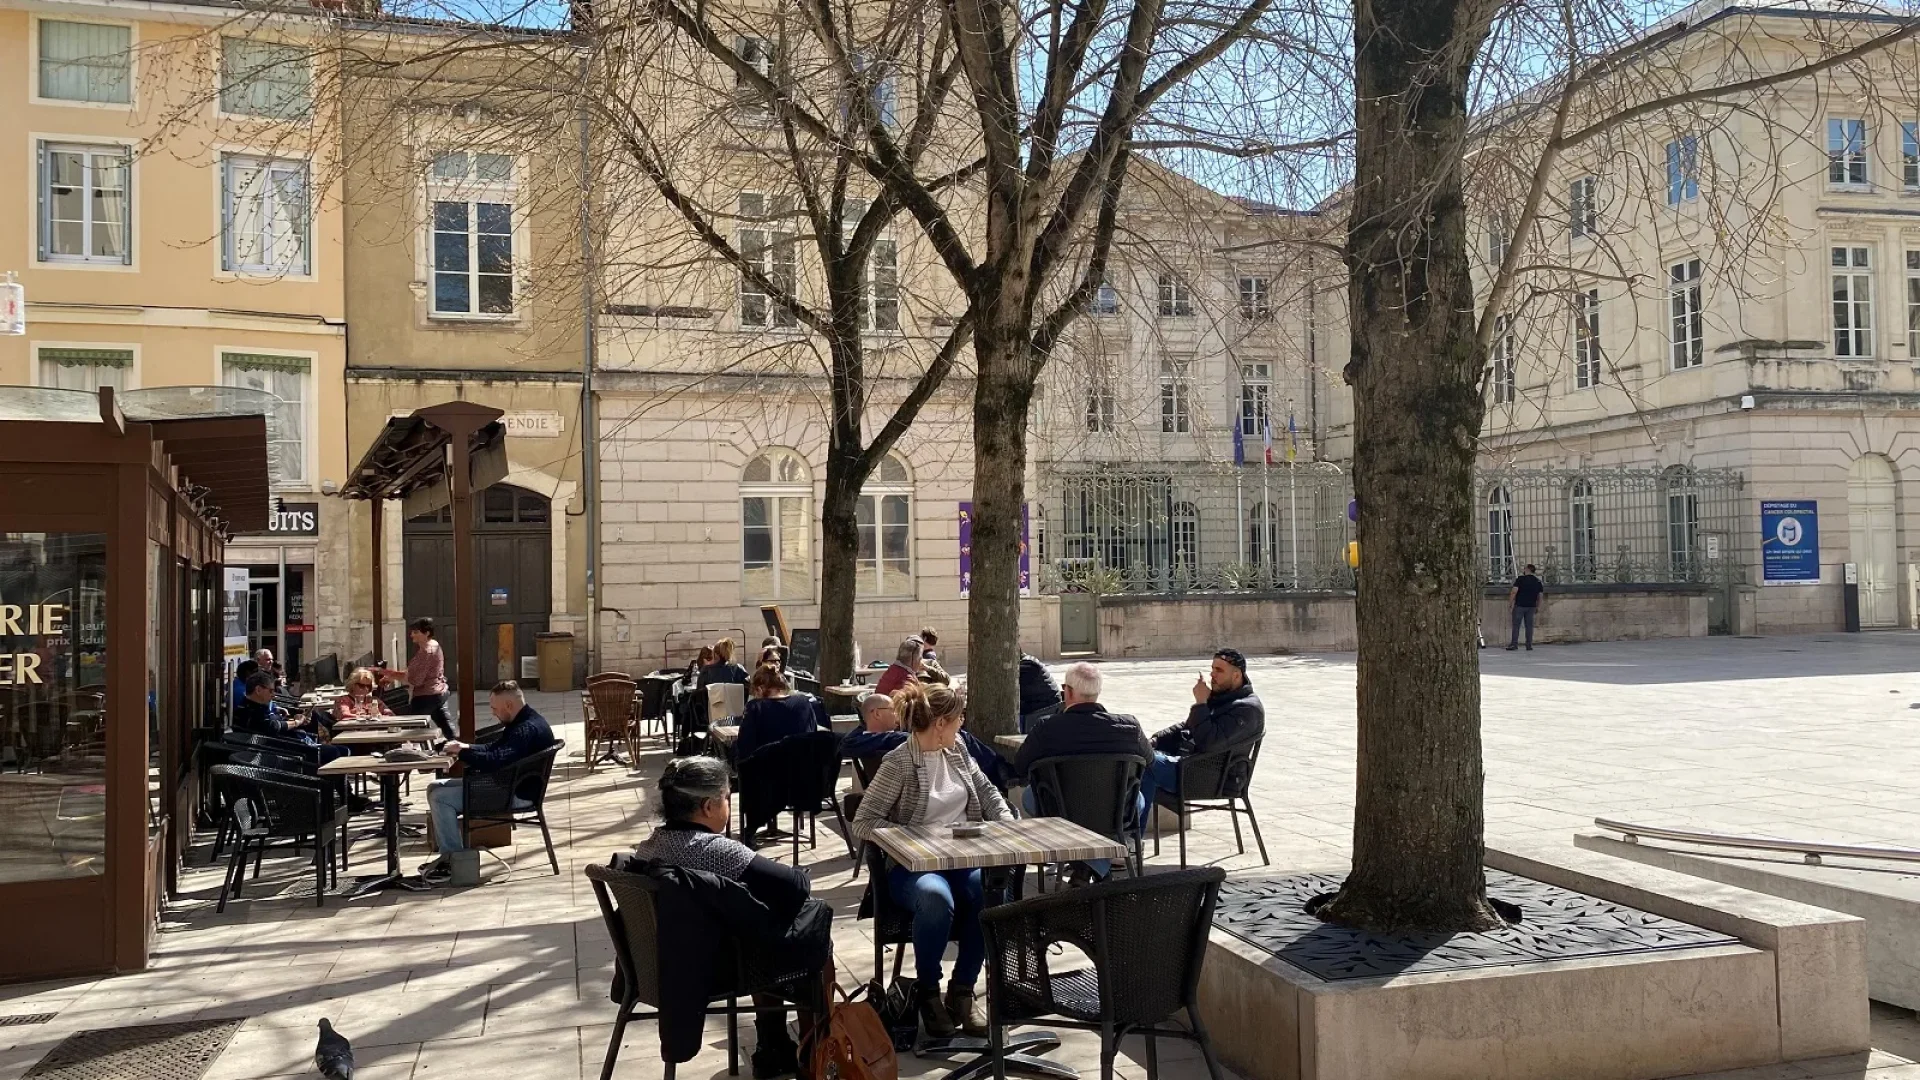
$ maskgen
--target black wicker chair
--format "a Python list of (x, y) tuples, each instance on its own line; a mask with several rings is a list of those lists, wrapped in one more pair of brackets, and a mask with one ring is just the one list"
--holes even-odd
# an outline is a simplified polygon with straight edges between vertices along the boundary
[(829, 730), (819, 729), (801, 734), (789, 736), (755, 750), (749, 757), (736, 763), (743, 827), (751, 831), (776, 822), (780, 813), (791, 812), (794, 816), (792, 848), (794, 865), (799, 866), (800, 818), (806, 816), (809, 847), (817, 847), (817, 817), (823, 810), (833, 813), (852, 858), (857, 858), (857, 849), (835, 793), (840, 769), (840, 736)]
[(1037, 816), (1062, 818), (1126, 845), (1128, 869), (1137, 877), (1143, 872), (1140, 837), (1134, 815), (1146, 762), (1136, 754), (1090, 754), (1054, 756), (1033, 762), (1029, 775)]
[[(1120, 1039), (1129, 1034), (1139, 1033), (1145, 1038), (1147, 1080), (1157, 1080), (1157, 1036), (1181, 1037), (1198, 1043), (1212, 1080), (1221, 1080), (1221, 1071), (1196, 1007), (1198, 987), (1223, 869), (1208, 867), (1098, 884), (1046, 894), (989, 909), (982, 916), (988, 951), (990, 1032), (996, 1051), (1005, 1044), (1005, 1025), (1034, 1021), (1098, 1031), (1101, 1037), (1101, 1077), (1110, 1080)], [(1049, 947), (1057, 943), (1073, 945), (1093, 963), (1090, 970), (1053, 974)], [(996, 1059), (995, 1080), (1004, 1080), (1005, 1066)], [(1185, 1010), (1187, 1026), (1174, 1025), (1175, 1014)]]
[(215, 910), (223, 912), (229, 897), (242, 895), (248, 854), (255, 854), (255, 877), (266, 848), (280, 843), (312, 847), (316, 906), (323, 906), (330, 873), (337, 884), (337, 870), (332, 861), (344, 838), (345, 810), (335, 806), (335, 788), (310, 776), (233, 764), (212, 767), (212, 775), (227, 804), (235, 846)]
[(388, 709), (396, 714), (406, 714), (412, 698), (411, 691), (405, 684), (400, 684), (379, 692), (378, 696)]
[[(1194, 812), (1221, 811), (1229, 813), (1234, 829), (1239, 853), (1244, 854), (1245, 848), (1239, 818), (1245, 815), (1254, 834), (1263, 865), (1269, 861), (1250, 799), (1250, 786), (1262, 740), (1257, 739), (1215, 751), (1182, 757), (1177, 761), (1173, 787), (1159, 789), (1155, 796), (1158, 805), (1174, 811), (1179, 817), (1179, 847), (1181, 868), (1187, 867), (1186, 836), (1189, 816)], [(1153, 813), (1154, 853), (1157, 858), (1160, 850), (1159, 814)]]
[[(674, 928), (660, 926), (656, 896), (674, 887), (643, 875), (628, 873), (593, 864), (586, 868), (615, 951), (621, 1000), (600, 1079), (611, 1080), (627, 1024), (632, 1020), (657, 1018), (662, 996), (663, 975), (659, 965), (659, 939)], [(725, 1005), (709, 1005), (708, 1015), (725, 1014), (728, 1022), (728, 1075), (739, 1074), (738, 1019), (741, 1013), (757, 1011), (755, 1004), (739, 1005), (739, 999), (756, 993), (777, 995), (789, 1001), (807, 1001), (819, 1008), (818, 972), (759, 972), (737, 955), (714, 960), (728, 964), (734, 972), (733, 982), (711, 1000)], [(674, 1080), (676, 1063), (667, 1060), (663, 1080)], [(652, 1006), (652, 1011), (636, 1011), (639, 1005)]]
[[(554, 874), (559, 876), (560, 871), (548, 824), (544, 814), (544, 802), (557, 756), (566, 743), (557, 740), (551, 747), (492, 772), (483, 772), (469, 767), (463, 774), (462, 844), (471, 848), (470, 833), (477, 824), (538, 824)], [(515, 806), (516, 798), (527, 805)]]

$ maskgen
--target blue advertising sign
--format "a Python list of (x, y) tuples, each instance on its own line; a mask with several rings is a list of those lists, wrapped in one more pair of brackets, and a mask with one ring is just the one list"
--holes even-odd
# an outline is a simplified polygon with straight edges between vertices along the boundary
[(1762, 576), (1764, 585), (1778, 585), (1819, 583), (1820, 578), (1817, 500), (1798, 500), (1794, 501), (1761, 501)]

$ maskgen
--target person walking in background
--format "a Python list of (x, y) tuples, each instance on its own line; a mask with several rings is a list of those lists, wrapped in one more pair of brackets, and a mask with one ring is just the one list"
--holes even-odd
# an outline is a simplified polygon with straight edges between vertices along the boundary
[(1523, 572), (1515, 581), (1510, 591), (1511, 636), (1507, 651), (1514, 651), (1519, 647), (1522, 629), (1524, 624), (1526, 651), (1532, 651), (1537, 612), (1545, 592), (1544, 584), (1536, 575), (1535, 564), (1526, 564)]
[(446, 679), (444, 654), (435, 636), (435, 628), (431, 619), (423, 617), (411, 622), (408, 627), (408, 637), (415, 647), (414, 655), (409, 659), (405, 670), (382, 668), (379, 673), (383, 678), (404, 681), (410, 692), (408, 714), (430, 716), (444, 739), (454, 739), (457, 733), (447, 706), (448, 686)]

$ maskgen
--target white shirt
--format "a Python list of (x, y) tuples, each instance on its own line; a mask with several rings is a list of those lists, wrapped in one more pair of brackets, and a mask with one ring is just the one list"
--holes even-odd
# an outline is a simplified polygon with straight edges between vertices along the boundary
[(927, 770), (928, 782), (925, 824), (938, 827), (959, 824), (967, 821), (968, 792), (965, 779), (955, 773), (945, 751), (922, 752), (923, 767)]

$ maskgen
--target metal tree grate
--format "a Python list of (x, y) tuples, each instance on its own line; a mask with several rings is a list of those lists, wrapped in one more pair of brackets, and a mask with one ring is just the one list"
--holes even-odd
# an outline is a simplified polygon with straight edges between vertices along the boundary
[(31, 1013), (0, 1016), (0, 1027), (29, 1025), (49, 1022), (56, 1017), (57, 1013)]
[(26, 1073), (24, 1077), (54, 1080), (196, 1080), (205, 1075), (241, 1026), (242, 1020), (196, 1021), (80, 1031), (64, 1039)]
[(1340, 878), (1318, 874), (1231, 880), (1222, 885), (1214, 925), (1315, 976), (1330, 981), (1456, 970), (1532, 962), (1737, 944), (1736, 938), (1622, 905), (1489, 868), (1486, 872), (1488, 897), (1519, 907), (1520, 922), (1481, 933), (1377, 935), (1320, 921), (1305, 910), (1308, 900), (1338, 890)]

